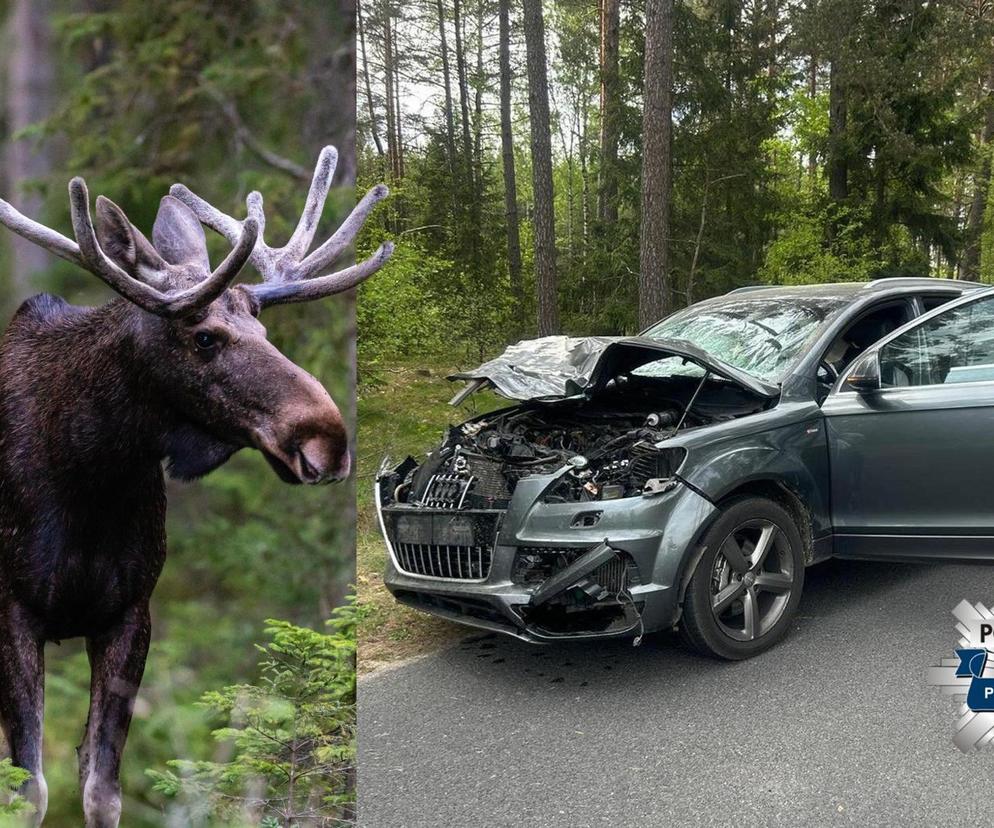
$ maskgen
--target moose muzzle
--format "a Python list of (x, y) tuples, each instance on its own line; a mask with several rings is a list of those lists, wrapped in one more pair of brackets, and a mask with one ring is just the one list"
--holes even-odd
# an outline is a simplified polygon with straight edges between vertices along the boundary
[(323, 387), (312, 377), (307, 375), (292, 398), (282, 406), (273, 421), (254, 430), (254, 442), (280, 477), (289, 483), (320, 484), (343, 480), (349, 476), (351, 464), (347, 433), (340, 411)]

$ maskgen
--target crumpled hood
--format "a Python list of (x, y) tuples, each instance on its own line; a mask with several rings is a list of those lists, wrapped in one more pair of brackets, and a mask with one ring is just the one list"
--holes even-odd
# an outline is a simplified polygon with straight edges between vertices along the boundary
[(511, 345), (500, 356), (486, 362), (474, 370), (450, 375), (447, 379), (469, 381), (471, 385), (452, 400), (455, 405), (473, 391), (488, 384), (505, 397), (520, 401), (563, 398), (598, 389), (613, 377), (667, 356), (682, 357), (763, 397), (776, 397), (780, 391), (778, 386), (750, 375), (713, 357), (690, 343), (680, 340), (659, 340), (642, 337), (615, 337), (601, 336), (585, 337), (548, 336)]

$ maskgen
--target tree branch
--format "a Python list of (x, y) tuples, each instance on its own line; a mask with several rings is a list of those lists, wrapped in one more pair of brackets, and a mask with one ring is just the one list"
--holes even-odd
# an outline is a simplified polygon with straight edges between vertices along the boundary
[(238, 139), (263, 162), (301, 181), (309, 182), (311, 177), (310, 171), (293, 161), (274, 152), (262, 144), (251, 132), (242, 118), (234, 102), (227, 98), (218, 90), (208, 86), (206, 91), (215, 101), (234, 129)]

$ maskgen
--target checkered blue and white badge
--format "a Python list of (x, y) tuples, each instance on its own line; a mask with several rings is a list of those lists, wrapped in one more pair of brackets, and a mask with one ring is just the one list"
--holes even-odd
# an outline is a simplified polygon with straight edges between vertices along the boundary
[(953, 741), (960, 750), (966, 752), (988, 746), (994, 741), (994, 657), (994, 613), (980, 603), (972, 605), (964, 599), (953, 611), (957, 632), (961, 635), (955, 657), (941, 659), (940, 664), (929, 668), (927, 679), (929, 685), (939, 687), (941, 692), (962, 701)]

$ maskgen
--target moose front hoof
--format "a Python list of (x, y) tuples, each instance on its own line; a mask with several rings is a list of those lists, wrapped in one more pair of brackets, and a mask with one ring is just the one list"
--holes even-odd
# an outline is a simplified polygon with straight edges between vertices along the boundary
[(42, 824), (47, 810), (48, 798), (48, 788), (44, 777), (39, 771), (23, 788), (20, 795), (31, 805), (33, 810), (26, 818), (23, 824), (32, 826), (36, 828)]
[(83, 804), (86, 828), (118, 828), (121, 814), (121, 799), (119, 786), (90, 778), (85, 785), (83, 796)]

